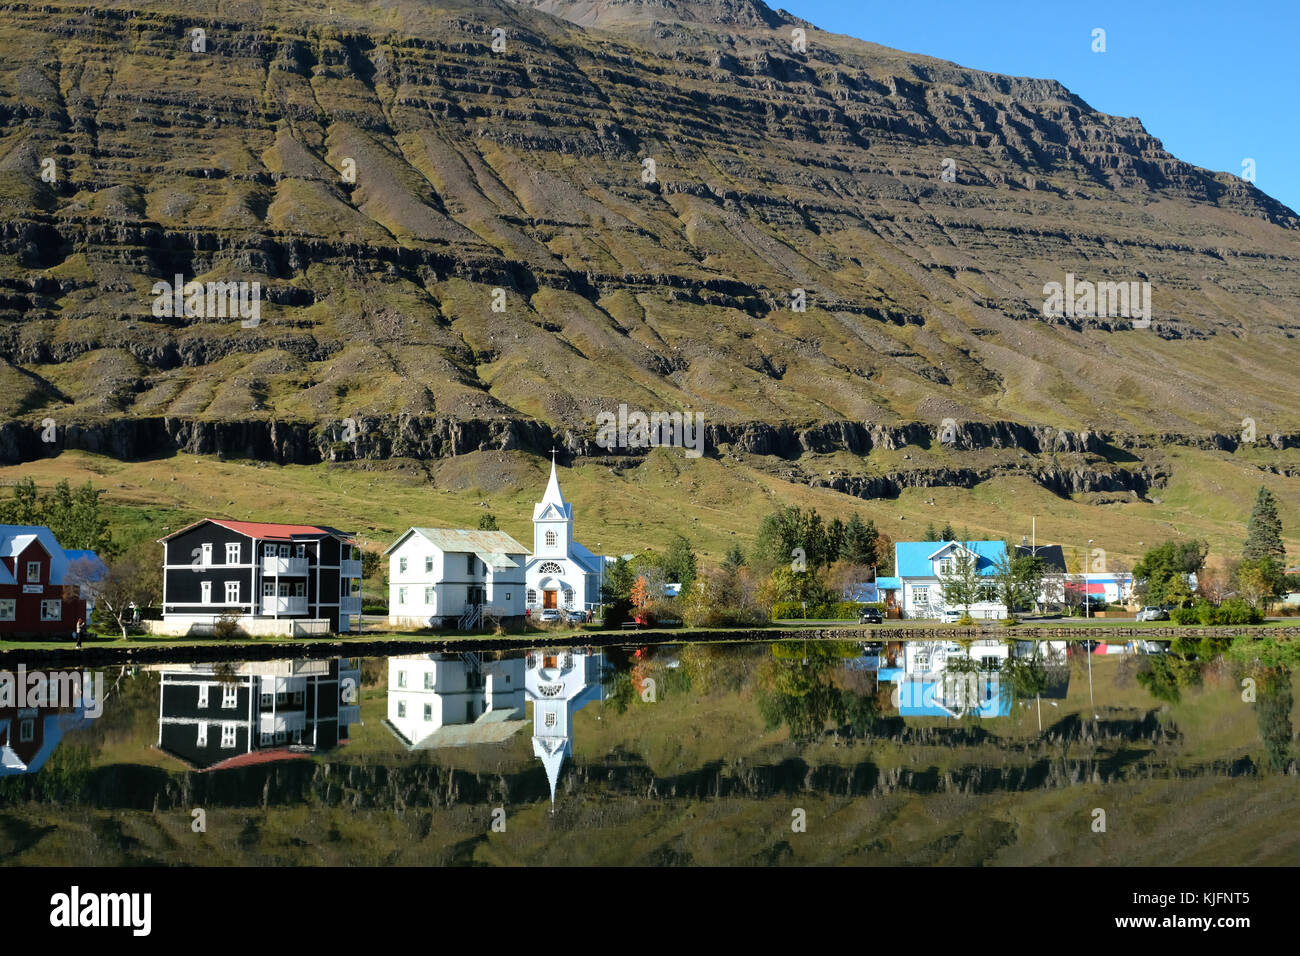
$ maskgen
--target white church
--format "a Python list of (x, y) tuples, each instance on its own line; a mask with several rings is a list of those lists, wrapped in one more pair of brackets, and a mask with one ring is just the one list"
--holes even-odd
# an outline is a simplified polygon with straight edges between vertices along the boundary
[(533, 753), (544, 765), (550, 789), (552, 807), (555, 802), (557, 785), (564, 759), (572, 754), (573, 716), (589, 702), (603, 699), (604, 653), (585, 648), (530, 650), (525, 657), (524, 690), (533, 707)]
[(534, 528), (533, 552), (525, 565), (526, 605), (534, 618), (542, 611), (552, 609), (587, 611), (599, 608), (606, 560), (595, 554), (573, 539), (573, 506), (564, 500), (560, 489), (553, 455), (551, 474), (543, 498), (535, 505), (533, 518)]

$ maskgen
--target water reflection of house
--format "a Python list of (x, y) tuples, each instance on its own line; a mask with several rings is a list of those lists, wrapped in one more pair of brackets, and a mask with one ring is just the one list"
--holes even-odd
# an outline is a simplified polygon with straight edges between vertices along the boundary
[(432, 653), (389, 658), (388, 707), (384, 725), (410, 750), (502, 742), (525, 725), (524, 659), (518, 658), (484, 663), (475, 653)]
[(533, 751), (545, 768), (554, 805), (556, 787), (563, 761), (572, 751), (572, 717), (590, 701), (602, 699), (602, 678), (603, 656), (589, 649), (531, 650), (525, 657), (525, 691), (533, 706)]
[[(58, 677), (44, 677), (46, 685), (40, 699), (59, 702), (44, 706), (24, 707), (12, 706), (0, 707), (0, 777), (36, 772), (44, 765), (57, 747), (65, 734), (88, 724), (87, 703), (92, 714), (97, 714), (103, 689), (99, 681), (86, 683), (84, 700), (76, 701), (60, 700)], [(38, 691), (29, 681), (25, 686), (27, 700), (33, 698)]]
[(347, 742), (351, 725), (361, 725), (359, 701), (361, 679), (359, 658), (180, 665), (166, 665), (156, 668), (160, 673), (160, 707), (158, 748), (198, 770), (223, 769), (325, 751)]
[[(954, 717), (970, 714), (986, 717), (1006, 716), (1010, 711), (1011, 699), (997, 676), (1003, 662), (1012, 651), (1007, 645), (997, 640), (973, 641), (969, 650), (954, 642), (905, 642), (892, 667), (883, 667), (877, 672), (881, 681), (891, 681), (898, 686), (897, 698), (900, 716), (925, 716)], [(958, 671), (951, 663), (961, 658), (963, 670)], [(975, 662), (979, 668), (971, 670), (966, 660)]]

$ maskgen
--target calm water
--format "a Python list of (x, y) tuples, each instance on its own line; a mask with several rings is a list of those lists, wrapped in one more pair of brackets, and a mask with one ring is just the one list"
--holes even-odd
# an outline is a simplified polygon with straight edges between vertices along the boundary
[(497, 865), (594, 864), (1296, 864), (1300, 854), (1294, 821), (1298, 799), (1292, 676), (1285, 666), (1201, 653), (1112, 653), (1054, 642), (878, 645), (798, 643), (411, 655), (400, 657), (107, 668), (89, 701), (30, 693), (43, 677), (23, 674), (27, 697), (0, 696), (0, 859), (14, 864)]

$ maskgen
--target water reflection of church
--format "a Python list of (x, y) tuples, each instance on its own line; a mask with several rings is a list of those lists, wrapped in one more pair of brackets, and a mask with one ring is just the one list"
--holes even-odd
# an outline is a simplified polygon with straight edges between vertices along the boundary
[(359, 700), (361, 681), (359, 658), (329, 659), (159, 666), (160, 700), (158, 748), (198, 771), (220, 770), (283, 759), (291, 759), (329, 750), (349, 741), (349, 727), (361, 724)]
[(489, 662), (472, 652), (411, 655), (390, 659), (387, 717), (384, 724), (409, 751), (502, 743), (527, 724), (526, 705), (532, 703), (533, 753), (543, 763), (553, 800), (564, 760), (572, 754), (573, 716), (589, 702), (601, 699), (603, 654), (591, 649), (541, 649)]

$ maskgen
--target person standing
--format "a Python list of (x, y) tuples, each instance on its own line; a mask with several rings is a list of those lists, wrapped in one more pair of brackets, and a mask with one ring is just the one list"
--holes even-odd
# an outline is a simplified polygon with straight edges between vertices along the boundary
[(87, 630), (84, 619), (79, 618), (76, 623), (75, 631), (76, 645), (76, 649), (81, 650), (83, 641)]

